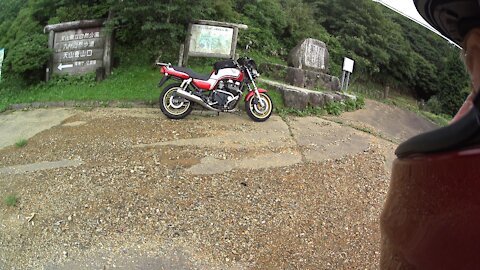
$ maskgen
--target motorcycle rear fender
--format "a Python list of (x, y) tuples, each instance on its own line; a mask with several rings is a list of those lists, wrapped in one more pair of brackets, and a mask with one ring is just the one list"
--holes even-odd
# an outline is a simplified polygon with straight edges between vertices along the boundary
[(172, 76), (170, 76), (167, 74), (166, 73), (160, 81), (158, 85), (158, 87), (162, 87), (168, 80), (172, 80), (183, 81), (180, 78)]
[[(253, 91), (251, 91), (246, 95), (245, 100), (246, 102), (250, 100), (250, 98), (252, 98), (255, 94), (255, 92)], [(258, 88), (258, 92), (261, 93), (267, 93), (268, 91), (264, 89), (260, 88)]]
[(158, 85), (158, 87), (162, 87), (165, 83), (167, 81), (170, 79), (170, 75), (169, 77), (166, 73), (160, 81)]
[(173, 68), (169, 68), (165, 66), (162, 66), (161, 70), (160, 68), (160, 73), (167, 75), (172, 75), (170, 76), (177, 77), (183, 79), (187, 79), (191, 77), (187, 74), (179, 71), (174, 70)]

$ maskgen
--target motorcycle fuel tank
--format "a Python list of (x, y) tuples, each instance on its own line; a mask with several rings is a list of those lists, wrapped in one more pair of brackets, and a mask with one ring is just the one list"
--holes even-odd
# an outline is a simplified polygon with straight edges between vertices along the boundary
[(193, 83), (198, 87), (205, 90), (214, 90), (220, 80), (230, 79), (234, 80), (239, 81), (243, 80), (243, 74), (240, 70), (233, 68), (226, 68), (220, 70), (216, 72), (213, 72), (208, 80), (209, 81), (204, 81), (196, 79), (193, 80)]

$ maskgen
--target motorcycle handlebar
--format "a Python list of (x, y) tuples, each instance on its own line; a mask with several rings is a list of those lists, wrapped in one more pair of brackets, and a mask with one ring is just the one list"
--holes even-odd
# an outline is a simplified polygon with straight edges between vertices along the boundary
[(154, 65), (159, 66), (161, 67), (162, 66), (171, 66), (171, 63), (164, 63), (158, 62)]

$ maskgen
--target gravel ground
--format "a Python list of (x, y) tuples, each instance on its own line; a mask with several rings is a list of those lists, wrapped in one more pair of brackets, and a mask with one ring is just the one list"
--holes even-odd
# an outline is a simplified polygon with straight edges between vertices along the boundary
[[(237, 159), (265, 154), (265, 150), (252, 147), (204, 146), (183, 146), (161, 145), (146, 147), (135, 146), (175, 140), (221, 136), (233, 128), (239, 134), (261, 128), (261, 124), (253, 123), (245, 116), (216, 117), (195, 115), (181, 121), (172, 121), (160, 116), (158, 110), (144, 109), (97, 109), (78, 113), (64, 122), (31, 138), (25, 148), (8, 147), (0, 151), (0, 167), (64, 160), (82, 160), (81, 166), (38, 171), (25, 174), (0, 175), (0, 196), (15, 193), (20, 199), (16, 208), (0, 204), (0, 269), (109, 269), (113, 268), (136, 269), (378, 269), (380, 254), (379, 214), (388, 188), (389, 173), (384, 152), (391, 151), (392, 143), (373, 138), (364, 150), (320, 162), (305, 161), (286, 167), (234, 170), (214, 175), (197, 175), (187, 172), (189, 168), (199, 163), (202, 158), (210, 156), (219, 159)], [(268, 147), (268, 153), (302, 152), (301, 146), (294, 145)]]

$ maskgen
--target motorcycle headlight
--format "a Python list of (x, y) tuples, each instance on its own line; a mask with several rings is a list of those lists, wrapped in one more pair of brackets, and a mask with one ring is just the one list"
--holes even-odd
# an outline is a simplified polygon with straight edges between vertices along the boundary
[(255, 78), (259, 77), (260, 75), (257, 70), (253, 68), (252, 71), (252, 76)]

